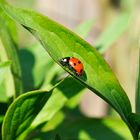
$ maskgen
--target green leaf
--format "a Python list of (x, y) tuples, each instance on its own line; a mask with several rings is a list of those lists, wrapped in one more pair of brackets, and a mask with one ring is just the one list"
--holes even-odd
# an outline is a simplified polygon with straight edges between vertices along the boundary
[(14, 101), (10, 106), (8, 110), (4, 119), (2, 130), (2, 134), (3, 140), (12, 140), (17, 138), (24, 130), (28, 128), (28, 127), (32, 122), (33, 120), (42, 108), (46, 102), (49, 98), (52, 92), (52, 90), (48, 92), (46, 91), (34, 91), (26, 93), (20, 96), (16, 99)]
[[(15, 38), (13, 38), (13, 36), (15, 37), (15, 33), (11, 30), (16, 31), (15, 27), (12, 20), (3, 12), (1, 8), (0, 9), (0, 48), (1, 52), (0, 57), (2, 61), (4, 61), (11, 60), (12, 62), (11, 68), (11, 72), (9, 72), (8, 80), (6, 82), (7, 86), (7, 93), (9, 89), (11, 89), (10, 93), (13, 89), (13, 92), (15, 92), (15, 96), (18, 96), (22, 91), (21, 73), (20, 65), (19, 63), (18, 52), (17, 47), (15, 43)], [(14, 84), (15, 87), (12, 87), (10, 86)], [(12, 72), (12, 77), (11, 75)]]
[(103, 32), (94, 44), (95, 45), (97, 50), (102, 53), (106, 51), (122, 34), (123, 33), (127, 30), (125, 29), (128, 29), (129, 22), (130, 18), (130, 14), (127, 12), (120, 14), (116, 20), (114, 21), (107, 27), (105, 29)]
[(135, 104), (136, 108), (136, 113), (140, 114), (140, 53), (139, 51), (139, 56), (138, 69), (137, 83), (136, 88), (136, 95), (135, 100), (136, 106)]
[(0, 62), (0, 102), (7, 102), (8, 100), (8, 95), (7, 97), (4, 91), (4, 81), (6, 77), (8, 71), (11, 64), (11, 61), (8, 61), (4, 62)]
[(135, 128), (135, 132), (137, 135), (138, 137), (140, 130), (140, 114), (135, 113), (131, 113), (129, 116), (130, 121), (131, 125)]
[(87, 37), (88, 34), (91, 30), (95, 22), (96, 21), (92, 19), (88, 19), (90, 20), (87, 20), (79, 25), (78, 26), (77, 28), (76, 26), (75, 32), (80, 35), (80, 36), (84, 38)]
[[(126, 122), (130, 129), (133, 134), (135, 133), (129, 122), (128, 117), (131, 112), (131, 107), (130, 102), (127, 96), (116, 78), (112, 72), (112, 71), (101, 55), (89, 44), (82, 39), (78, 36), (64, 27), (58, 24), (47, 17), (30, 10), (26, 10), (12, 7), (6, 4), (1, 4), (1, 5), (8, 14), (27, 29), (41, 42), (44, 47), (48, 52), (53, 59), (67, 71), (74, 77), (91, 90), (110, 104), (120, 115), (125, 122)], [(59, 61), (61, 58), (66, 57), (70, 57), (68, 56), (72, 57), (72, 56), (77, 58), (80, 59), (84, 66), (84, 72), (83, 76), (79, 77), (77, 76), (67, 68), (61, 65)]]

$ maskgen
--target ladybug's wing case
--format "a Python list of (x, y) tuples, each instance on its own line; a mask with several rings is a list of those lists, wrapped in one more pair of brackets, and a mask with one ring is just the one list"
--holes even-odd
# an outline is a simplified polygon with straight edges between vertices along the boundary
[(82, 75), (83, 71), (83, 65), (80, 60), (79, 60), (76, 58), (70, 58), (69, 63), (69, 64), (73, 69), (75, 72), (76, 73), (80, 76)]
[(80, 65), (75, 68), (76, 72), (80, 75), (82, 75), (83, 71), (83, 66), (79, 64)]

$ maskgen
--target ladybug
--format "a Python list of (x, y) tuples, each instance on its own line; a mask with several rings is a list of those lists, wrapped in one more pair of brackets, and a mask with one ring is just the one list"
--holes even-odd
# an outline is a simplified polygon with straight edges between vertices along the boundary
[(60, 61), (60, 62), (62, 65), (67, 67), (75, 73), (76, 75), (81, 76), (82, 76), (84, 67), (83, 66), (82, 62), (78, 59), (74, 57), (64, 57), (66, 58), (62, 58)]

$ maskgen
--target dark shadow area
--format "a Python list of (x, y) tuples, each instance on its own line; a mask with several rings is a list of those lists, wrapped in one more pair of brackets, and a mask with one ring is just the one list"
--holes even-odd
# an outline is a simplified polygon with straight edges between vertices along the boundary
[(0, 103), (0, 140), (2, 139), (2, 125), (5, 113), (6, 113), (8, 107), (7, 103)]
[(0, 103), (0, 115), (5, 115), (6, 111), (7, 111), (8, 105), (7, 103)]
[(64, 94), (68, 99), (72, 97), (78, 93), (85, 88), (85, 87), (78, 82), (78, 81), (71, 77), (67, 77), (66, 79), (65, 77), (63, 84), (58, 85), (57, 88), (64, 93)]
[(59, 77), (62, 75), (57, 73), (55, 75), (54, 73), (54, 77), (53, 75), (51, 82), (50, 80), (50, 84), (54, 85), (53, 86), (58, 83), (63, 79)]
[(87, 76), (85, 71), (83, 71), (83, 75), (80, 77), (78, 78), (82, 79), (85, 83), (87, 80)]
[(31, 90), (35, 89), (34, 88), (34, 81), (32, 73), (35, 61), (35, 59), (32, 53), (24, 49), (22, 49), (19, 51), (20, 65), (21, 63), (22, 76), (23, 86), (24, 92)]

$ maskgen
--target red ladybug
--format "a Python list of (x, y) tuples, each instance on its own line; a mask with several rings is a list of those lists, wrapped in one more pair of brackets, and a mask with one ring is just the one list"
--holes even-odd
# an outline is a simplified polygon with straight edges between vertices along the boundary
[(83, 65), (80, 60), (74, 57), (64, 57), (66, 58), (62, 58), (60, 61), (60, 62), (62, 65), (67, 67), (71, 70), (76, 74), (79, 76), (82, 76), (83, 72), (83, 68), (84, 70)]

